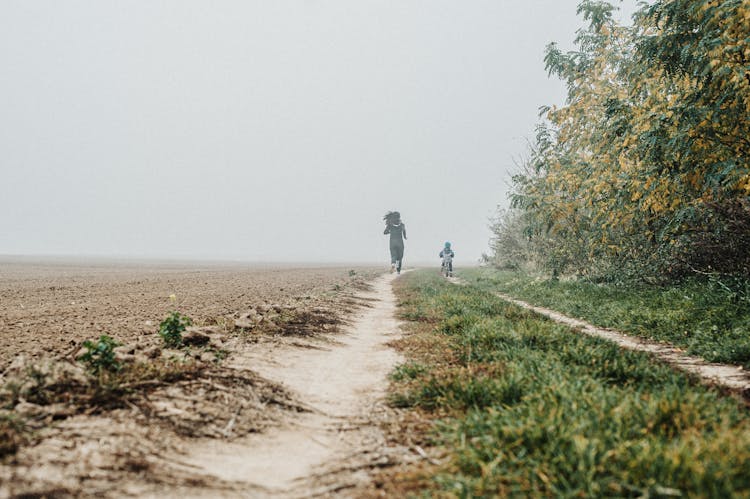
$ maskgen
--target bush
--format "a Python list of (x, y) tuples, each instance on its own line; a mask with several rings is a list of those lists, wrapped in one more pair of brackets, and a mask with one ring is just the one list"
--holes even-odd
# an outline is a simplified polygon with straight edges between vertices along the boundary
[(514, 270), (524, 268), (532, 264), (535, 256), (530, 243), (530, 239), (525, 231), (527, 222), (523, 212), (516, 210), (499, 210), (495, 217), (491, 220), (490, 229), (493, 235), (490, 244), (492, 255), (487, 258), (488, 262), (497, 268)]

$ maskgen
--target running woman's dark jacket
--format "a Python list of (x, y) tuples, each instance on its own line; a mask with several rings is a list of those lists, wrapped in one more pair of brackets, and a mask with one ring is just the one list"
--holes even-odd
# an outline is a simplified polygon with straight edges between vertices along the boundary
[(384, 230), (384, 234), (390, 234), (390, 245), (391, 263), (398, 266), (397, 270), (401, 271), (401, 267), (404, 251), (404, 239), (406, 239), (406, 234), (405, 225), (401, 222), (397, 224), (388, 224)]

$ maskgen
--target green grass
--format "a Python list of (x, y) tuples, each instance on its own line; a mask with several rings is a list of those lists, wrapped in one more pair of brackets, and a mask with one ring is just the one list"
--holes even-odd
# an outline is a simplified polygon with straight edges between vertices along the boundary
[(716, 497), (750, 497), (750, 421), (745, 409), (735, 400), (703, 386), (640, 353), (624, 351), (603, 340), (572, 334), (564, 327), (502, 301), (491, 293), (473, 286), (454, 286), (430, 272), (413, 272), (402, 277), (397, 287), (401, 317), (408, 318), (437, 344), (449, 344), (449, 352), (438, 358), (417, 334), (407, 335), (402, 346), (408, 361), (396, 370), (392, 399), (394, 405), (430, 412), (437, 418), (433, 440), (449, 452), (448, 463), (432, 471), (433, 493), (462, 497), (508, 496), (625, 497), (682, 495)]
[(596, 325), (615, 329), (634, 335), (668, 342), (683, 348), (689, 353), (713, 362), (735, 363), (750, 369), (750, 303), (744, 291), (733, 292), (712, 281), (689, 281), (665, 287), (649, 286), (620, 286), (577, 281), (559, 281), (545, 280), (523, 273), (485, 269), (470, 269), (462, 272), (461, 276), (470, 283), (488, 291), (500, 291), (535, 305), (547, 307), (574, 317), (584, 319)]

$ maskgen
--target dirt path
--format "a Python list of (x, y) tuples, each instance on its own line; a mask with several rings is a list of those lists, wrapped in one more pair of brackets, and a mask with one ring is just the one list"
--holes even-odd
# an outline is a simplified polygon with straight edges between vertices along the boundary
[(659, 359), (679, 369), (698, 376), (706, 382), (724, 387), (734, 391), (738, 391), (747, 397), (750, 393), (750, 374), (738, 366), (714, 363), (710, 363), (700, 358), (685, 354), (683, 350), (672, 345), (632, 336), (614, 330), (597, 327), (584, 321), (570, 317), (550, 309), (529, 304), (502, 293), (494, 293), (499, 297), (511, 303), (549, 318), (588, 335), (612, 341), (622, 347), (633, 350), (647, 352)]
[(264, 377), (283, 384), (311, 409), (263, 433), (231, 441), (204, 440), (191, 445), (179, 460), (200, 474), (212, 476), (223, 483), (235, 483), (231, 496), (241, 491), (257, 497), (290, 497), (341, 494), (369, 479), (368, 469), (389, 464), (393, 458), (377, 422), (388, 415), (389, 411), (384, 402), (388, 374), (399, 360), (399, 355), (385, 344), (400, 335), (397, 321), (394, 317), (395, 299), (391, 289), (392, 275), (385, 275), (372, 282), (373, 290), (359, 296), (368, 303), (343, 332), (326, 342), (308, 343), (307, 347), (280, 345), (271, 350), (251, 349), (237, 356), (233, 364), (237, 367), (252, 369)]

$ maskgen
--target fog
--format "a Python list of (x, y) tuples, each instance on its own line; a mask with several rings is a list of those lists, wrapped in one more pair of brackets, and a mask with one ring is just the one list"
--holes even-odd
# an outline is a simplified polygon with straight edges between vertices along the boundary
[[(574, 14), (579, 0), (373, 1), (332, 0), (200, 1), (55, 1), (3, 0), (0, 11), (0, 255), (76, 255), (260, 261), (388, 262), (388, 241), (381, 218), (387, 210), (400, 210), (407, 229), (405, 264), (436, 262), (444, 241), (452, 241), (458, 265), (474, 263), (488, 247), (488, 219), (499, 205), (507, 205), (508, 182), (533, 133), (539, 106), (564, 102), (564, 86), (546, 75), (543, 62), (544, 47), (553, 40), (568, 49), (582, 21)], [(635, 0), (626, 2), (619, 17), (628, 19)]]

